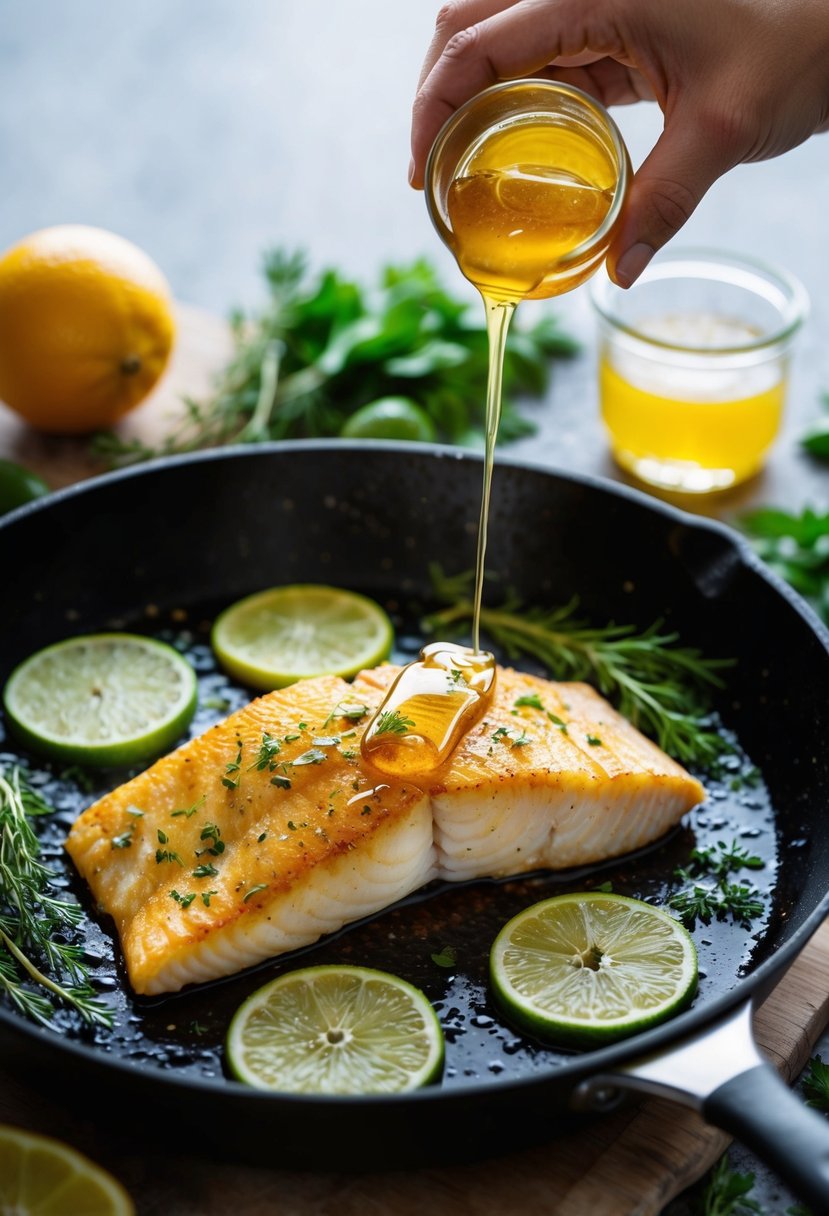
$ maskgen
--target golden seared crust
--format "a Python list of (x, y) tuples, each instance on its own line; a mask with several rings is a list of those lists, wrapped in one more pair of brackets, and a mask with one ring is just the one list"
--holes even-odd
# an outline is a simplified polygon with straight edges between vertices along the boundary
[(103, 911), (115, 917), (133, 984), (140, 991), (160, 957), (251, 917), (278, 895), (300, 886), (314, 869), (360, 847), (363, 842), (407, 816), (423, 794), (409, 783), (374, 779), (359, 765), (359, 742), (348, 719), (327, 719), (339, 702), (354, 703), (351, 687), (335, 677), (324, 677), (264, 696), (166, 757), (89, 808), (74, 824), (65, 846)]

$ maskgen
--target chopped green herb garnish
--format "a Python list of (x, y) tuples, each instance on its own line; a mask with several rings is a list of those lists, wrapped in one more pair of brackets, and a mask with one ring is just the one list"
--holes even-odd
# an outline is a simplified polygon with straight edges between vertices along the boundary
[(593, 746), (603, 746), (601, 738), (592, 734), (588, 733), (586, 739), (588, 745)]
[(267, 832), (262, 832), (257, 839), (257, 843), (262, 843), (267, 837)]
[(551, 711), (547, 711), (547, 717), (564, 735), (568, 734), (568, 724), (558, 716)]
[(382, 711), (377, 720), (377, 724), (373, 732), (374, 736), (386, 734), (406, 735), (411, 728), (415, 727), (415, 721), (405, 717), (398, 709)]
[(157, 849), (155, 856), (156, 864), (160, 864), (168, 862), (174, 862), (183, 867), (184, 863), (178, 853), (170, 850), (165, 850)]
[(331, 711), (323, 724), (323, 730), (326, 729), (331, 721), (340, 718), (344, 718), (350, 721), (355, 722), (359, 721), (370, 712), (370, 707), (366, 705), (356, 704), (348, 704), (340, 701)]
[(326, 753), (318, 748), (312, 748), (298, 756), (291, 764), (294, 767), (309, 765), (317, 765), (323, 763), (327, 758)]
[(186, 910), (195, 899), (196, 897), (196, 892), (191, 892), (186, 895), (182, 895), (175, 890), (171, 890), (170, 895), (173, 900), (178, 903), (183, 910)]
[(242, 750), (242, 743), (239, 742), (236, 756), (233, 762), (226, 763), (225, 770), (226, 775), (222, 777), (222, 784), (227, 788), (233, 790), (237, 789), (239, 785), (241, 776)]
[(321, 736), (312, 738), (312, 742), (315, 747), (321, 748), (337, 746), (341, 741), (341, 736), (337, 735), (330, 736)]
[(452, 968), (456, 965), (457, 953), (455, 948), (451, 946), (443, 946), (440, 952), (432, 953), (430, 957), (437, 966), (444, 968)]
[(193, 877), (200, 878), (215, 876), (219, 873), (218, 869), (211, 863), (200, 863), (192, 872)]
[(111, 847), (114, 849), (125, 849), (132, 846), (132, 839), (135, 825), (133, 824), (123, 832), (117, 836), (111, 839)]
[(258, 884), (250, 889), (243, 898), (243, 902), (247, 902), (251, 898), (258, 893), (268, 888), (268, 884)]
[(160, 844), (164, 844), (168, 843), (168, 837), (164, 831), (158, 828), (157, 833), (157, 839)]
[(292, 784), (290, 779), (284, 776), (277, 775), (270, 778), (270, 783), (278, 788), (285, 789), (290, 789)]
[(204, 804), (206, 800), (206, 796), (204, 793), (193, 805), (188, 808), (180, 808), (171, 812), (171, 817), (184, 817), (188, 819), (192, 817)]
[(370, 815), (372, 812), (372, 807), (368, 805), (364, 805), (361, 812), (361, 816)]
[(528, 707), (537, 709), (543, 711), (545, 707), (542, 703), (538, 694), (529, 694), (518, 697), (514, 702), (515, 708)]
[(273, 771), (277, 765), (276, 757), (281, 749), (281, 743), (279, 739), (275, 738), (267, 732), (263, 732), (262, 740), (255, 759), (252, 764), (248, 766), (248, 771), (253, 770), (263, 771), (267, 769)]
[(204, 841), (208, 840), (212, 841), (212, 845), (196, 851), (196, 856), (200, 856), (205, 853), (215, 856), (218, 856), (225, 851), (225, 845), (221, 838), (221, 830), (216, 824), (208, 823), (202, 829), (200, 835), (200, 839)]
[(690, 928), (698, 919), (707, 925), (714, 917), (724, 920), (727, 916), (748, 927), (752, 919), (764, 913), (764, 904), (757, 889), (745, 883), (733, 883), (728, 880), (732, 873), (741, 869), (758, 869), (764, 866), (763, 860), (732, 841), (729, 847), (723, 841), (705, 849), (694, 849), (691, 853), (688, 866), (675, 869), (675, 877), (686, 885), (668, 898), (668, 904), (676, 910)]
[(531, 736), (527, 735), (525, 731), (520, 731), (516, 728), (499, 727), (492, 733), (491, 737), (494, 742), (503, 741), (509, 741), (511, 747), (519, 747), (524, 746), (531, 741)]
[(219, 893), (215, 890), (210, 890), (201, 893), (201, 898), (203, 903), (205, 907), (209, 907), (210, 903), (211, 897)]

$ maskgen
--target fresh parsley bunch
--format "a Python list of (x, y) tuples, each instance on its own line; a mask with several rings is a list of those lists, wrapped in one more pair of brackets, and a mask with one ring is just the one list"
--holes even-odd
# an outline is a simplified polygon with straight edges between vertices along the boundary
[[(252, 317), (238, 311), (231, 319), (235, 351), (218, 378), (213, 396), (203, 402), (185, 398), (186, 412), (157, 450), (107, 434), (96, 437), (96, 451), (118, 466), (151, 457), (226, 443), (338, 436), (348, 418), (364, 405), (388, 397), (408, 397), (428, 414), (440, 440), (466, 445), (482, 434), (486, 400), (487, 340), (483, 311), (446, 293), (430, 263), (422, 259), (405, 266), (386, 266), (376, 289), (368, 292), (333, 268), (311, 277), (304, 253), (276, 250), (265, 257), (264, 267), (269, 299), (263, 311)], [(579, 345), (561, 330), (555, 317), (546, 312), (528, 328), (514, 322), (507, 343), (503, 382), (504, 398), (499, 437), (504, 442), (535, 430), (514, 408), (515, 395), (542, 396), (549, 385), (550, 359), (573, 356)]]

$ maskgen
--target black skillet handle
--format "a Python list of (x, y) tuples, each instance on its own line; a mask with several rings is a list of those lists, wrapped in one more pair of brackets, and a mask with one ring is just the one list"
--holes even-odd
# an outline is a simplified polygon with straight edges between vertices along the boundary
[(570, 1101), (577, 1110), (611, 1110), (626, 1088), (666, 1097), (699, 1111), (707, 1121), (727, 1131), (751, 1148), (783, 1178), (797, 1197), (809, 1204), (815, 1216), (829, 1216), (829, 1124), (794, 1095), (758, 1050), (752, 1031), (752, 1006), (750, 1000), (674, 1044), (666, 1051), (635, 1059), (607, 1074), (589, 1077), (578, 1086)]
[(721, 1084), (703, 1101), (702, 1112), (707, 1121), (732, 1134), (766, 1161), (797, 1195), (811, 1206), (816, 1216), (825, 1216), (829, 1211), (829, 1124), (791, 1092), (769, 1064), (761, 1064)]

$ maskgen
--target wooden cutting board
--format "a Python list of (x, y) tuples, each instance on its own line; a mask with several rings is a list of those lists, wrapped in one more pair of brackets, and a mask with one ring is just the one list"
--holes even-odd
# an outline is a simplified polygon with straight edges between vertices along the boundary
[[(140, 1216), (307, 1216), (424, 1216), (516, 1216), (656, 1216), (668, 1201), (703, 1174), (727, 1146), (727, 1136), (707, 1126), (693, 1112), (659, 1099), (634, 1102), (572, 1135), (531, 1151), (464, 1167), (350, 1177), (249, 1168), (180, 1156), (176, 1151), (176, 1128), (170, 1127), (170, 1152), (153, 1151), (117, 1133), (117, 1111), (102, 1111), (100, 1121), (80, 1121), (72, 1111), (5, 1075), (0, 1061), (0, 1120), (63, 1138), (111, 1169), (132, 1192)], [(829, 924), (823, 926), (755, 1018), (757, 1040), (789, 1082), (799, 1074), (829, 1019)], [(166, 432), (186, 393), (198, 397), (208, 390), (211, 376), (226, 358), (231, 345), (225, 322), (198, 309), (179, 309), (179, 342), (170, 370), (151, 398), (123, 422), (122, 433), (156, 443)], [(29, 431), (0, 404), (0, 455), (29, 464), (55, 489), (101, 471), (82, 441), (40, 438)]]

